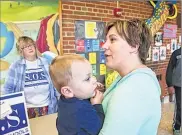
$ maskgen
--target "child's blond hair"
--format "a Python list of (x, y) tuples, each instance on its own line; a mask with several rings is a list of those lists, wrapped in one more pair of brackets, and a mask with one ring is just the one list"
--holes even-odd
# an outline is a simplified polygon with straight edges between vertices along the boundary
[(77, 61), (78, 62), (86, 62), (87, 60), (83, 57), (81, 55), (75, 54), (66, 54), (68, 55), (58, 56), (55, 58), (53, 60), (49, 68), (49, 72), (53, 83), (55, 88), (56, 88), (59, 93), (60, 93), (60, 91), (61, 87), (65, 86), (69, 86), (68, 85), (72, 77), (72, 73), (71, 69), (73, 62)]

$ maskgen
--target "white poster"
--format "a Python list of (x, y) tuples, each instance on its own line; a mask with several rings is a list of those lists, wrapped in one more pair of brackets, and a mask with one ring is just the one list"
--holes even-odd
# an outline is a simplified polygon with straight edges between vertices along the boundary
[(151, 60), (151, 45), (148, 52), (148, 56), (146, 60), (148, 61)]
[(179, 37), (179, 43), (181, 43), (181, 34)]
[(165, 46), (161, 46), (160, 49), (160, 60), (166, 60), (166, 47)]
[(152, 61), (159, 61), (159, 47), (153, 47), (152, 54)]
[(25, 103), (25, 99), (24, 94), (23, 92), (19, 92), (17, 93), (9, 94), (0, 96), (0, 106), (1, 110), (0, 115), (0, 134), (3, 135), (31, 135), (31, 133), (28, 116), (26, 107)]
[(173, 53), (177, 48), (177, 39), (171, 39), (171, 53)]
[(170, 50), (171, 49), (171, 45), (169, 44), (167, 44), (167, 50)]
[(162, 42), (163, 39), (162, 32), (157, 32), (154, 37), (155, 45), (157, 46), (161, 46), (163, 41)]

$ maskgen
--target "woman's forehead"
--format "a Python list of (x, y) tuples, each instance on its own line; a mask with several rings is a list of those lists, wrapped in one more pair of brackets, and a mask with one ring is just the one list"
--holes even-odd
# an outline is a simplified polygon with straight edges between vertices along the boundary
[(20, 47), (26, 46), (30, 44), (34, 44), (33, 43), (32, 41), (25, 41), (21, 40), (20, 42), (19, 40), (19, 46), (22, 46)]

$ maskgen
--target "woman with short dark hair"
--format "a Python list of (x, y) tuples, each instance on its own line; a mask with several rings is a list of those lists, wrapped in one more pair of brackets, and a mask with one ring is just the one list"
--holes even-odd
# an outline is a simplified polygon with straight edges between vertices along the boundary
[(102, 103), (105, 114), (105, 120), (102, 128), (99, 135), (156, 135), (161, 116), (161, 104), (160, 99), (161, 89), (155, 73), (149, 68), (145, 65), (145, 61), (148, 55), (148, 51), (152, 40), (152, 36), (150, 30), (144, 22), (139, 20), (131, 20), (127, 21), (119, 20), (108, 24), (106, 32), (106, 41), (102, 48), (105, 50), (106, 66), (118, 72), (119, 75), (111, 86), (105, 91), (104, 95), (104, 99)]

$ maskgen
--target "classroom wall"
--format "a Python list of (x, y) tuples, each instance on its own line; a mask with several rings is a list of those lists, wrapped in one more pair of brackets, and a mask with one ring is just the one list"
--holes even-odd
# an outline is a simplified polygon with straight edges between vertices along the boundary
[[(2, 13), (0, 19), (0, 39), (1, 43), (0, 52), (0, 72), (1, 76), (0, 81), (0, 94), (3, 93), (4, 87), (5, 79), (7, 79), (9, 67), (12, 63), (20, 58), (20, 57), (17, 51), (16, 46), (17, 39), (21, 36), (28, 36), (32, 38), (32, 39), (36, 41), (37, 39), (37, 35), (39, 34), (41, 21), (45, 18), (49, 16), (58, 12), (58, 0), (44, 1), (11, 1), (5, 0), (0, 2), (1, 6), (0, 11)], [(44, 46), (46, 45), (44, 41)]]
[[(64, 1), (62, 2), (62, 6), (63, 12), (62, 10), (63, 24), (63, 45), (64, 53), (75, 53), (75, 45), (74, 28), (74, 24), (75, 20), (87, 20), (96, 21), (107, 22), (112, 21), (119, 18), (114, 17), (113, 13), (113, 9), (117, 7), (117, 3), (115, 2), (106, 2), (102, 1), (98, 2), (94, 1), (93, 2), (67, 1), (69, 2)], [(119, 8), (120, 6), (122, 13), (122, 17), (121, 15), (120, 19), (126, 20), (134, 18), (143, 19), (147, 19), (151, 17), (153, 12), (153, 6), (148, 2), (121, 1), (120, 3), (119, 1)], [(154, 62), (152, 60), (148, 61), (147, 62), (147, 66), (148, 66), (153, 69), (156, 73), (162, 88), (162, 95), (166, 95), (167, 93), (166, 89), (165, 76), (166, 69), (169, 59), (171, 55), (171, 51), (167, 49), (167, 55), (166, 60)], [(166, 45), (171, 43), (171, 39), (163, 39), (163, 46), (167, 46)], [(172, 19), (172, 20), (167, 19), (166, 24), (176, 24), (176, 19)], [(179, 37), (181, 30), (179, 27), (177, 30), (177, 42), (179, 41)], [(179, 12), (180, 14), (181, 10), (180, 2), (177, 2), (178, 14)], [(163, 26), (159, 31), (163, 32)]]

